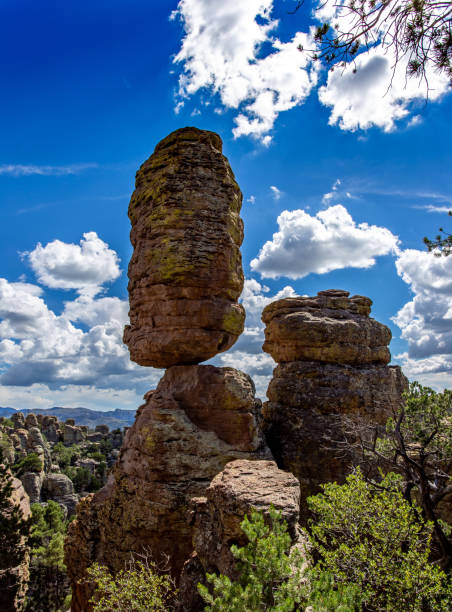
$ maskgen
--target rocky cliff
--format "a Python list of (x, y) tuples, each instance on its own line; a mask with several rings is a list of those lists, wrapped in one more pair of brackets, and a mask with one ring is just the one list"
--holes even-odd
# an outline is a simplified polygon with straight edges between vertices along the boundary
[[(20, 612), (23, 608), (29, 576), (29, 550), (26, 546), (23, 537), (16, 541), (16, 534), (3, 533), (0, 537), (4, 545), (0, 547), (0, 611), (5, 612)], [(14, 508), (19, 510), (19, 515), (24, 519), (28, 519), (31, 513), (29, 499), (20, 481), (14, 477), (6, 470), (11, 477), (12, 491), (8, 500), (2, 500), (2, 517), (6, 529), (11, 528), (10, 522)], [(0, 470), (5, 470), (5, 466), (0, 464)], [(3, 541), (4, 537), (8, 537), (8, 542)]]
[(262, 319), (266, 325), (264, 349), (279, 363), (275, 370), (267, 392), (269, 400), (263, 409), (267, 442), (280, 468), (292, 472), (300, 480), (302, 500), (318, 491), (321, 483), (329, 481), (342, 482), (353, 464), (360, 460), (352, 451), (353, 429), (361, 424), (382, 424), (401, 403), (402, 393), (407, 387), (407, 381), (398, 366), (388, 366), (390, 354), (387, 346), (391, 338), (390, 329), (369, 317), (372, 300), (362, 296), (349, 296), (349, 292), (337, 290), (320, 291), (316, 297), (285, 298), (269, 305), (263, 311)]

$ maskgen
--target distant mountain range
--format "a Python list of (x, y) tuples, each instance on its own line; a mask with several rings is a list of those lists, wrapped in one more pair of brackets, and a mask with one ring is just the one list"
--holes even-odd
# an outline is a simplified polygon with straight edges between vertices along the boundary
[(0, 407), (0, 416), (9, 417), (16, 412), (22, 412), (25, 416), (30, 413), (54, 415), (61, 421), (71, 418), (75, 420), (76, 425), (86, 425), (93, 430), (96, 425), (103, 424), (107, 425), (112, 429), (121, 428), (132, 425), (137, 411), (116, 409), (111, 411), (98, 411), (80, 407), (75, 408), (55, 407), (48, 409), (27, 409), (19, 410), (9, 407)]

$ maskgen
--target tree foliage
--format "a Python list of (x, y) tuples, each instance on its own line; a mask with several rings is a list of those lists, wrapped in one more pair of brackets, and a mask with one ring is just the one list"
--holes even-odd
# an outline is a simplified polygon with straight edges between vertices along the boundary
[[(424, 236), (424, 243), (427, 247), (429, 252), (433, 252), (434, 256), (447, 256), (451, 254), (452, 248), (452, 235), (448, 233), (441, 227), (439, 229), (439, 233), (433, 241)], [(452, 216), (452, 211), (449, 211), (449, 216)]]
[(266, 521), (263, 515), (254, 511), (242, 521), (241, 527), (248, 539), (248, 544), (243, 547), (232, 546), (231, 551), (236, 560), (239, 573), (239, 580), (233, 580), (223, 575), (208, 574), (207, 579), (210, 586), (198, 585), (198, 590), (206, 603), (205, 612), (290, 612), (312, 606), (313, 610), (320, 612), (353, 612), (359, 607), (360, 599), (358, 588), (354, 585), (338, 583), (333, 575), (318, 568), (310, 568), (296, 547), (291, 548), (291, 539), (287, 531), (287, 524), (281, 519), (281, 515), (271, 507), (269, 513), (270, 521)]
[(96, 591), (90, 601), (93, 606), (94, 612), (133, 612), (166, 612), (170, 611), (175, 592), (174, 583), (167, 573), (162, 573), (148, 553), (132, 556), (125, 569), (121, 570), (113, 576), (106, 566), (95, 563), (87, 569), (89, 580), (96, 584)]
[(248, 544), (241, 548), (234, 545), (230, 549), (236, 561), (240, 575), (239, 581), (233, 581), (223, 575), (208, 574), (207, 579), (212, 587), (212, 592), (204, 585), (198, 585), (199, 592), (206, 603), (206, 612), (255, 612), (263, 610), (270, 612), (291, 612), (301, 600), (302, 595), (300, 587), (302, 575), (302, 559), (298, 550), (290, 551), (291, 538), (287, 532), (287, 525), (280, 520), (280, 515), (271, 507), (270, 512), (270, 524), (266, 523), (263, 515), (253, 511), (249, 520), (247, 516), (241, 523), (241, 527), (248, 539)]
[(18, 460), (12, 467), (13, 472), (19, 477), (28, 472), (32, 472), (39, 473), (43, 470), (43, 462), (39, 455), (35, 452), (31, 452), (24, 457)]
[(365, 454), (378, 460), (383, 469), (396, 471), (401, 474), (403, 496), (409, 504), (419, 503), (424, 520), (432, 522), (436, 542), (440, 550), (443, 568), (452, 568), (452, 547), (448, 537), (449, 527), (439, 519), (438, 507), (447, 496), (452, 496), (451, 470), (452, 466), (452, 391), (446, 390), (442, 393), (438, 393), (413, 381), (405, 395), (403, 406), (387, 421), (383, 434), (376, 429), (361, 436), (360, 443)]
[(382, 611), (390, 610), (397, 612), (432, 610), (447, 610), (452, 603), (452, 589), (444, 572), (429, 562), (430, 547), (433, 525), (420, 520), (417, 508), (407, 502), (402, 493), (401, 477), (391, 472), (383, 478), (377, 488), (363, 478), (362, 473), (358, 470), (348, 477), (344, 485), (330, 483), (323, 485), (323, 493), (308, 498), (308, 505), (315, 518), (310, 524), (311, 540), (314, 550), (320, 557), (318, 567), (332, 574), (337, 582), (355, 585), (363, 597), (362, 606), (367, 611)]
[(55, 501), (49, 501), (45, 506), (38, 504), (32, 504), (32, 525), (30, 539), (32, 557), (31, 557), (29, 586), (25, 608), (26, 612), (40, 612), (44, 610), (51, 612), (67, 609), (70, 590), (64, 562), (64, 538), (67, 526), (62, 509)]
[(347, 64), (355, 58), (361, 50), (379, 44), (385, 49), (392, 49), (397, 64), (403, 57), (407, 58), (407, 76), (426, 77), (427, 66), (431, 65), (438, 71), (445, 73), (452, 83), (452, 3), (448, 0), (344, 0), (336, 3), (331, 0), (327, 0), (320, 5), (324, 8), (330, 6), (335, 9), (332, 19), (317, 28), (315, 39), (320, 49), (315, 57), (324, 61), (331, 66)]

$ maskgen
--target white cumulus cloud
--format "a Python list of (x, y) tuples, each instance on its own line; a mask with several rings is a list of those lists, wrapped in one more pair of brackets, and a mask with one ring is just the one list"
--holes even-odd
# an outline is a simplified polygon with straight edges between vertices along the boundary
[[(394, 69), (395, 58), (391, 49), (385, 52), (378, 46), (359, 55), (353, 63), (329, 73), (326, 85), (319, 88), (319, 98), (322, 104), (331, 108), (329, 124), (338, 124), (341, 129), (352, 131), (359, 129), (365, 130), (374, 126), (381, 128), (386, 132), (394, 131), (397, 121), (409, 115), (413, 101), (426, 98), (427, 94), (424, 85), (414, 78), (406, 79), (406, 58), (401, 58)], [(448, 78), (428, 67), (429, 97), (431, 101), (437, 100), (449, 90)]]
[[(317, 71), (310, 68), (309, 54), (300, 53), (297, 47), (312, 48), (313, 44), (308, 33), (297, 32), (289, 42), (282, 42), (273, 34), (279, 22), (272, 18), (273, 0), (231, 0), (221, 3), (210, 0), (181, 0), (171, 17), (179, 16), (183, 23), (185, 32), (181, 47), (174, 60), (183, 70), (179, 80), (179, 102), (201, 90), (206, 89), (219, 96), (224, 107), (236, 110), (234, 136), (251, 135), (260, 139), (267, 146), (271, 140), (270, 132), (279, 114), (296, 106), (303, 102), (317, 82)], [(264, 45), (269, 45), (271, 49), (262, 56)]]
[(280, 230), (273, 234), (272, 240), (265, 243), (256, 258), (251, 261), (251, 268), (267, 278), (277, 278), (284, 276), (293, 279), (300, 279), (311, 273), (323, 274), (334, 270), (348, 267), (367, 268), (374, 265), (376, 256), (385, 255), (397, 249), (398, 238), (386, 228), (364, 223), (357, 224), (343, 205), (334, 205), (312, 216), (303, 210), (284, 211), (276, 218)]
[(40, 283), (50, 288), (75, 289), (82, 293), (97, 293), (105, 282), (116, 280), (121, 273), (119, 266), (119, 259), (115, 251), (109, 248), (107, 244), (99, 238), (95, 232), (88, 232), (83, 235), (80, 245), (65, 243), (59, 240), (55, 240), (43, 246), (39, 243), (33, 251), (24, 254), (27, 258)]

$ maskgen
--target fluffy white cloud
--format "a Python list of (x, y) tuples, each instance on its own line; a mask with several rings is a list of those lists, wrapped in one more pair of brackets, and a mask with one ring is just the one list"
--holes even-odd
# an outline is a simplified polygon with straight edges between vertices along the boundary
[(95, 232), (88, 232), (83, 235), (80, 245), (65, 243), (59, 240), (54, 240), (43, 247), (39, 242), (33, 251), (25, 254), (40, 283), (52, 288), (69, 289), (75, 289), (82, 293), (94, 294), (99, 292), (102, 284), (117, 279), (121, 273), (119, 266), (119, 259), (115, 251), (109, 248), (107, 244), (100, 239)]
[(443, 383), (452, 386), (452, 377), (450, 373), (452, 369), (452, 258), (436, 257), (428, 252), (409, 249), (401, 252), (396, 262), (397, 272), (410, 287), (414, 294), (413, 299), (404, 305), (392, 320), (401, 328), (401, 337), (408, 342), (408, 352), (397, 356), (401, 362), (407, 375), (427, 384), (439, 386)]
[[(406, 79), (407, 58), (401, 58), (394, 70), (395, 58), (392, 50), (383, 51), (379, 46), (359, 55), (354, 62), (342, 69), (329, 72), (327, 84), (319, 89), (319, 98), (322, 104), (331, 108), (330, 125), (338, 124), (341, 129), (353, 131), (360, 129), (367, 129), (373, 126), (381, 128), (387, 132), (394, 130), (397, 121), (409, 115), (411, 103), (415, 100), (425, 98), (427, 94), (425, 87), (416, 79)], [(449, 90), (448, 78), (428, 68), (429, 96), (430, 101), (436, 101)]]
[[(127, 319), (128, 303), (115, 297), (95, 297), (102, 289), (102, 284), (117, 277), (120, 273), (117, 254), (93, 232), (85, 234), (80, 246), (54, 241), (44, 247), (40, 245), (26, 256), (41, 282), (52, 288), (75, 288), (81, 293), (77, 298), (65, 302), (63, 312), (59, 315), (48, 307), (41, 287), (25, 282), (12, 283), (0, 278), (0, 403), (12, 403), (21, 407), (40, 405), (36, 397), (26, 405), (19, 403), (20, 399), (28, 397), (28, 388), (39, 389), (46, 403), (72, 403), (72, 397), (89, 398), (82, 389), (96, 389), (90, 401), (84, 401), (89, 406), (103, 406), (101, 398), (104, 389), (117, 398), (137, 397), (157, 383), (162, 371), (137, 366), (130, 361), (129, 354), (122, 341), (123, 328)], [(66, 401), (58, 401), (57, 398), (67, 397)], [(16, 403), (7, 399), (16, 397)]]
[[(311, 69), (308, 54), (299, 53), (298, 45), (312, 49), (313, 43), (308, 34), (297, 32), (290, 42), (283, 42), (272, 34), (279, 22), (272, 19), (273, 0), (232, 0), (222, 3), (216, 3), (209, 0), (180, 0), (177, 10), (171, 15), (180, 17), (184, 25), (185, 34), (181, 48), (174, 61), (184, 67), (179, 80), (179, 97), (183, 99), (198, 91), (206, 88), (219, 95), (223, 106), (238, 110), (235, 120), (234, 136), (251, 135), (260, 138), (264, 144), (269, 144), (271, 138), (268, 134), (280, 112), (290, 109), (303, 102), (317, 82), (317, 72)], [(264, 44), (271, 45), (271, 51), (262, 56)]]
[(273, 239), (265, 243), (257, 257), (251, 261), (251, 268), (267, 278), (277, 278), (283, 276), (293, 279), (300, 279), (311, 273), (323, 274), (333, 270), (349, 267), (366, 268), (374, 265), (376, 256), (388, 254), (396, 249), (398, 238), (385, 228), (365, 223), (356, 224), (343, 205), (334, 205), (312, 216), (301, 209), (292, 211), (284, 211), (276, 218), (280, 230), (273, 235)]

